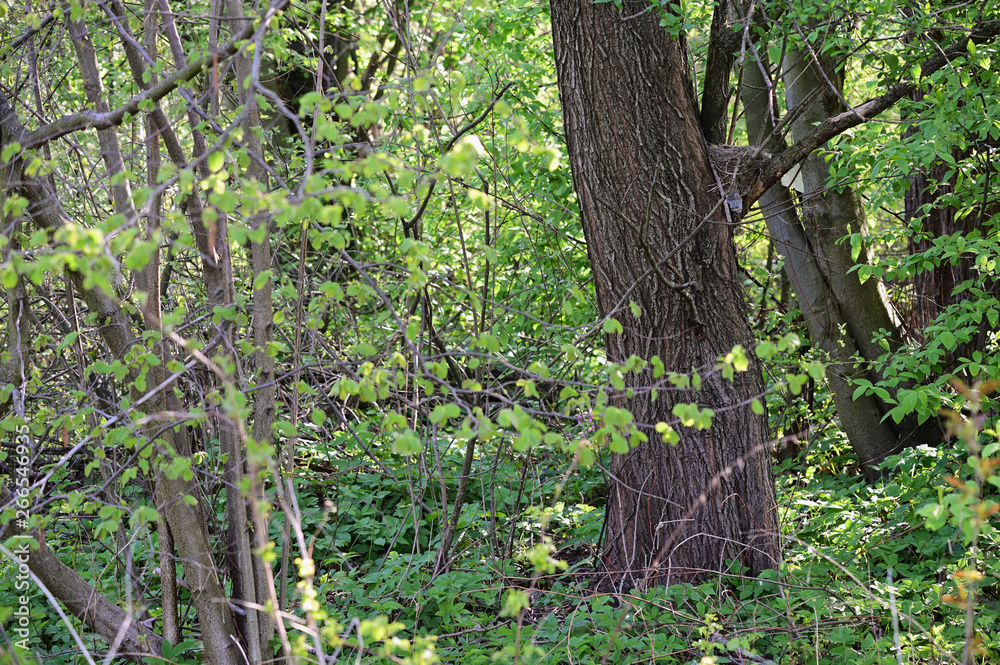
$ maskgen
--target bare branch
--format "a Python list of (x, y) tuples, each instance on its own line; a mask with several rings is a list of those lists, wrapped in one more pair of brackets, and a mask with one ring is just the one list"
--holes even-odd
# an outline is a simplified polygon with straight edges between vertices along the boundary
[(240, 51), (243, 42), (253, 36), (259, 23), (264, 25), (288, 4), (290, 0), (276, 0), (260, 18), (259, 22), (252, 22), (247, 25), (219, 50), (189, 64), (150, 88), (135, 96), (124, 105), (113, 110), (103, 113), (93, 110), (88, 110), (62, 117), (29, 133), (17, 140), (23, 150), (29, 150), (76, 131), (87, 128), (106, 129), (120, 125), (127, 116), (136, 115), (147, 102), (157, 102), (213, 64), (233, 56)]
[[(910, 81), (892, 85), (886, 93), (823, 121), (807, 136), (773, 158), (763, 169), (763, 176), (744, 197), (743, 205), (749, 208), (766, 191), (797, 164), (808, 156), (811, 152), (847, 130), (870, 120), (887, 110), (918, 88), (918, 82)], [(921, 65), (921, 78), (926, 77), (939, 70), (954, 59), (965, 54), (970, 41), (977, 44), (992, 41), (1000, 32), (1000, 20), (980, 24), (957, 43)]]

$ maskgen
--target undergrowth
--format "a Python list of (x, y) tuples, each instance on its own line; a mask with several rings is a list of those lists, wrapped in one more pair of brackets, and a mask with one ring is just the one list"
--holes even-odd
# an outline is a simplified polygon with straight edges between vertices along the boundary
[[(435, 573), (442, 519), (452, 509), (436, 503), (437, 478), (419, 460), (375, 451), (377, 465), (350, 437), (319, 448), (297, 470), (297, 527), (304, 534), (308, 555), (298, 560), (300, 574), (312, 563), (314, 576), (301, 576), (291, 612), (303, 621), (296, 645), (305, 662), (317, 662), (318, 649), (304, 621), (309, 609), (327, 662), (508, 663), (884, 663), (994, 662), (1000, 653), (1000, 547), (990, 523), (996, 511), (998, 438), (978, 409), (980, 392), (966, 388), (968, 408), (948, 445), (910, 449), (886, 461), (887, 479), (873, 486), (863, 483), (834, 420), (825, 429), (810, 431), (797, 457), (776, 466), (784, 551), (782, 567), (754, 579), (743, 575), (738, 561), (708, 581), (613, 595), (597, 591), (603, 506), (603, 464), (582, 468), (556, 449), (545, 445), (520, 454), (501, 441), (480, 447), (448, 565)], [(52, 608), (36, 604), (32, 616), (53, 665), (79, 662), (79, 654)], [(98, 585), (116, 563), (112, 550), (86, 561), (76, 559), (70, 544), (87, 530), (68, 525), (53, 531), (47, 542)], [(197, 634), (164, 652), (167, 663), (200, 663)], [(456, 447), (441, 451), (443, 468), (460, 469), (463, 452)], [(284, 525), (279, 511), (271, 522), (271, 539), (279, 543)], [(156, 534), (137, 546), (137, 560), (156, 549)], [(14, 589), (0, 589), (0, 606), (15, 606)], [(459, 479), (447, 477), (451, 497)]]

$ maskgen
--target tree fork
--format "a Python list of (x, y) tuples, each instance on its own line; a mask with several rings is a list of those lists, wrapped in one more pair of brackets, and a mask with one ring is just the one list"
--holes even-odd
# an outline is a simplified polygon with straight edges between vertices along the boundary
[[(643, 1), (624, 2), (623, 7), (570, 0), (550, 0), (554, 48), (570, 161), (602, 317), (618, 316), (623, 332), (606, 334), (607, 356), (613, 362), (660, 356), (667, 370), (686, 373), (697, 367), (704, 377), (700, 391), (663, 391), (655, 401), (648, 390), (614, 393), (611, 403), (629, 409), (650, 440), (626, 453), (612, 456), (603, 564), (609, 582), (618, 589), (695, 579), (726, 568), (728, 559), (740, 561), (753, 575), (780, 562), (774, 489), (765, 420), (751, 411), (750, 403), (764, 392), (758, 362), (751, 356), (749, 371), (737, 374), (732, 383), (713, 370), (719, 359), (738, 345), (752, 347), (735, 251), (701, 130), (683, 37), (670, 37)], [(665, 444), (653, 430), (655, 423), (673, 421), (672, 406), (692, 401), (717, 411), (710, 430), (682, 429), (679, 445)], [(657, 279), (643, 246), (671, 256), (671, 263), (691, 300)], [(650, 371), (626, 379), (626, 388), (648, 388), (653, 381)], [(617, 310), (631, 299), (642, 309), (641, 319)]]

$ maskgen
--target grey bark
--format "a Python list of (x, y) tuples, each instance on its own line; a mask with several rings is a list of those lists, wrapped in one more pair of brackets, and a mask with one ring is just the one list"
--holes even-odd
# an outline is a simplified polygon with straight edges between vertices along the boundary
[[(842, 186), (835, 190), (829, 186), (829, 170), (821, 150), (810, 154), (800, 165), (804, 191), (802, 198), (802, 227), (813, 251), (819, 269), (841, 309), (847, 334), (855, 344), (868, 379), (875, 383), (882, 378), (874, 362), (886, 352), (899, 350), (904, 341), (898, 317), (881, 280), (871, 278), (862, 283), (856, 272), (847, 272), (854, 266), (870, 263), (868, 248), (862, 244), (857, 260), (852, 258), (851, 244), (843, 240), (852, 233), (867, 234), (865, 213), (856, 193), (850, 186)], [(791, 133), (797, 144), (813, 136), (815, 126), (849, 112), (843, 101), (843, 73), (828, 56), (804, 50), (788, 53), (783, 68), (787, 104), (790, 110), (805, 106), (791, 126)], [(860, 460), (868, 466), (865, 473), (872, 478), (875, 465), (887, 456), (911, 445), (939, 443), (942, 431), (933, 419), (919, 425), (915, 414), (909, 414), (899, 424), (889, 418), (884, 421), (895, 434), (896, 442), (867, 440)], [(876, 398), (875, 402), (883, 415), (891, 411), (892, 405)], [(910, 384), (899, 384), (891, 393)], [(870, 427), (873, 437), (878, 433)]]
[[(123, 174), (125, 165), (115, 126), (96, 129), (107, 176), (110, 181), (110, 186), (115, 213), (122, 215), (127, 219), (135, 219), (136, 213), (132, 200), (132, 193), (128, 177), (113, 178), (119, 174)], [(68, 25), (79, 65), (84, 89), (88, 102), (98, 113), (107, 114), (110, 110), (105, 94), (94, 46), (91, 40), (87, 26), (81, 21), (69, 21)]]
[[(796, 207), (788, 189), (779, 183), (767, 190), (758, 202), (765, 219), (769, 233), (784, 262), (784, 269), (788, 282), (794, 290), (798, 308), (802, 313), (812, 345), (828, 353), (831, 359), (826, 374), (841, 424), (868, 478), (873, 479), (877, 474), (876, 466), (897, 443), (897, 435), (887, 422), (882, 421), (883, 412), (873, 396), (862, 396), (853, 401), (851, 379), (864, 377), (866, 371), (853, 359), (858, 348), (849, 330), (843, 310), (820, 266), (820, 259), (798, 217)], [(742, 98), (749, 137), (770, 137), (774, 128), (769, 109), (768, 96), (773, 88), (761, 72), (768, 69), (762, 54), (760, 63), (749, 59), (744, 68)], [(776, 138), (762, 146), (773, 152), (779, 152), (784, 147)]]
[[(670, 39), (643, 1), (625, 1), (622, 8), (576, 0), (550, 0), (557, 72), (571, 166), (601, 315), (617, 317), (624, 331), (606, 335), (607, 358), (621, 363), (634, 354), (646, 359), (659, 355), (667, 370), (685, 373), (699, 367), (704, 378), (700, 392), (662, 390), (656, 400), (649, 391), (653, 373), (630, 374), (626, 384), (636, 395), (614, 392), (612, 404), (628, 408), (650, 441), (612, 459), (603, 568), (617, 589), (696, 579), (726, 566), (726, 559), (739, 560), (753, 575), (780, 562), (774, 489), (764, 418), (753, 414), (749, 402), (764, 392), (757, 360), (751, 357), (751, 369), (728, 382), (710, 368), (736, 345), (752, 348), (731, 230), (724, 217), (701, 130), (682, 38)], [(652, 428), (659, 421), (673, 422), (673, 404), (692, 401), (717, 412), (710, 430), (680, 429), (681, 442), (675, 447), (662, 442)], [(639, 320), (629, 313), (629, 300), (643, 309)]]
[[(251, 242), (251, 263), (254, 282), (252, 318), (256, 383), (259, 388), (254, 395), (253, 437), (258, 445), (266, 445), (272, 441), (271, 427), (275, 417), (275, 362), (268, 352), (273, 336), (272, 278), (268, 278), (258, 285), (258, 277), (271, 269), (270, 215), (264, 211), (251, 215), (251, 226), (263, 236)], [(244, 142), (251, 156), (246, 176), (264, 190), (267, 184), (267, 175), (263, 167), (264, 156), (260, 138), (262, 127), (253, 87), (258, 79), (260, 57), (256, 54), (253, 61), (240, 53), (235, 59), (238, 91), (243, 118)], [(265, 606), (274, 587), (269, 564), (253, 554), (251, 543), (252, 534), (249, 520), (232, 525), (238, 529), (235, 554), (242, 572), (242, 598), (254, 604)], [(246, 639), (251, 663), (270, 661), (274, 657), (269, 643), (274, 635), (274, 622), (271, 616), (248, 607), (246, 618)], [(244, 19), (242, 0), (226, 0), (227, 11), (238, 27)], [(247, 500), (231, 487), (227, 489), (227, 500), (232, 495), (234, 512), (238, 511), (246, 515), (248, 508)], [(244, 451), (238, 449), (234, 462), (240, 464), (240, 474), (255, 473), (254, 469), (247, 469)], [(266, 534), (257, 534), (266, 540)]]
[[(869, 121), (892, 107), (903, 98), (913, 93), (919, 87), (915, 81), (903, 81), (889, 87), (885, 92), (845, 111), (823, 120), (786, 150), (774, 156), (762, 170), (760, 179), (744, 196), (743, 204), (748, 209), (769, 188), (816, 149), (822, 146), (830, 139), (853, 127)], [(967, 53), (969, 43), (980, 44), (992, 42), (1000, 32), (1000, 21), (984, 21), (977, 24), (968, 34), (958, 37), (953, 45), (940, 51), (920, 66), (920, 77), (924, 79)]]
[[(132, 192), (120, 143), (115, 128), (96, 129), (112, 197), (114, 211), (128, 221), (138, 217), (132, 198)], [(88, 102), (99, 113), (109, 113), (109, 107), (95, 50), (87, 26), (81, 21), (69, 21), (68, 26), (73, 43)], [(123, 525), (119, 525), (116, 534), (118, 550), (125, 553), (126, 563), (126, 579), (130, 579), (131, 591), (130, 605), (142, 599), (142, 587), (138, 580), (132, 579), (128, 572), (131, 567), (132, 548), (128, 544), (129, 540)], [(107, 460), (100, 459), (99, 468), (103, 481), (103, 492), (112, 506), (122, 504), (114, 488), (111, 470)], [(136, 271), (136, 282), (141, 285), (145, 280), (145, 271)], [(115, 283), (121, 282), (121, 275), (116, 275)]]
[[(862, 246), (858, 258), (852, 260), (850, 243), (840, 241), (853, 233), (867, 233), (867, 227), (863, 208), (855, 192), (848, 186), (836, 190), (829, 187), (829, 168), (821, 150), (809, 155), (801, 164), (801, 174), (805, 191), (802, 197), (802, 225), (816, 253), (817, 264), (837, 300), (850, 305), (852, 312), (847, 324), (849, 333), (864, 358), (872, 360), (886, 352), (872, 337), (884, 329), (891, 348), (897, 348), (902, 342), (899, 323), (881, 280), (871, 279), (862, 284), (857, 274), (846, 272), (855, 265), (864, 265), (870, 262), (867, 246)], [(791, 135), (796, 142), (810, 134), (815, 125), (846, 110), (841, 101), (843, 86), (842, 71), (824, 56), (802, 51), (793, 51), (787, 55), (783, 67), (787, 106), (793, 110), (810, 97), (814, 100), (791, 125)], [(817, 88), (824, 92), (817, 96), (812, 94)]]
[[(212, 549), (199, 511), (185, 502), (183, 497), (197, 494), (192, 481), (161, 476), (154, 495), (158, 511), (166, 517), (176, 541), (178, 552), (185, 565), (185, 573), (197, 611), (208, 658), (216, 665), (241, 665), (242, 657), (232, 639), (235, 629), (230, 611), (212, 559)], [(109, 296), (98, 289), (88, 286), (81, 272), (69, 271), (71, 280), (96, 318), (101, 337), (113, 357), (121, 358), (135, 341), (128, 319), (119, 305)], [(45, 180), (24, 177), (22, 160), (15, 158), (11, 171), (11, 179), (6, 183), (8, 191), (18, 192), (29, 201), (28, 213), (34, 224), (52, 235), (70, 221), (58, 199)], [(3, 142), (15, 141), (25, 133), (5, 97), (0, 94), (0, 128)], [(174, 449), (175, 454), (190, 455), (190, 450)]]
[[(118, 652), (139, 663), (144, 655), (160, 655), (162, 640), (157, 634), (138, 623), (121, 608), (110, 602), (57, 557), (45, 544), (42, 534), (35, 534), (41, 545), (27, 556), (28, 566), (49, 591), (65, 605), (67, 609), (110, 645), (117, 645)], [(8, 291), (8, 327), (5, 353), (9, 356), (2, 365), (0, 381), (21, 386), (30, 357), (31, 337), (27, 293), (21, 277)], [(48, 186), (47, 182), (35, 180), (25, 188), (20, 159), (14, 159), (0, 166), (0, 181), (6, 190), (0, 190), (0, 199), (6, 199), (6, 191), (25, 195), (27, 190)], [(17, 140), (23, 130), (6, 98), (0, 94), (0, 146)], [(3, 231), (9, 238), (8, 251), (19, 248), (14, 229), (15, 220), (4, 218)], [(103, 294), (89, 293), (88, 301), (108, 312), (113, 306)], [(117, 340), (120, 332), (127, 332), (127, 327), (105, 326), (101, 329)], [(40, 209), (36, 204), (35, 211), (52, 215), (57, 211), (49, 206)], [(75, 272), (78, 289), (82, 284), (82, 276)], [(3, 405), (5, 409), (10, 407), (12, 399)]]
[[(161, 621), (163, 638), (174, 646), (181, 642), (181, 632), (178, 603), (178, 582), (174, 542), (168, 522), (161, 514), (158, 519), (157, 535), (159, 550)], [(142, 311), (147, 328), (162, 331), (161, 318), (160, 252), (158, 248), (141, 273), (137, 286), (146, 296)], [(144, 120), (147, 172), (147, 186), (154, 190), (157, 185), (162, 150), (157, 126), (151, 117), (146, 116)], [(145, 0), (146, 17), (143, 24), (143, 44), (154, 64), (157, 59), (157, 37), (159, 33), (159, 19), (155, 11), (157, 0)], [(149, 206), (150, 212), (146, 229), (146, 241), (152, 240), (159, 234), (162, 215), (162, 200), (160, 194), (154, 194)], [(153, 385), (161, 385), (165, 377), (163, 370), (173, 358), (167, 342), (162, 341), (156, 346), (161, 365), (150, 368)], [(170, 409), (178, 401), (172, 390), (165, 389), (158, 404)], [(179, 432), (170, 431), (164, 434), (170, 437), (186, 436), (186, 428), (179, 428)], [(189, 443), (173, 441), (174, 449), (189, 449)], [(155, 85), (158, 78), (156, 71), (150, 70), (150, 83)], [(119, 8), (114, 6), (115, 14), (123, 16)]]

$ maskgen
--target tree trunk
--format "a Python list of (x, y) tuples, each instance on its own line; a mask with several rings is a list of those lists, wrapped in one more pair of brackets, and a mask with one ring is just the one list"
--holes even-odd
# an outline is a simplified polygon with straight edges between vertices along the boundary
[(717, 0), (710, 29), (710, 38), (706, 60), (704, 82), (700, 115), (700, 123), (708, 144), (722, 144), (727, 142), (726, 123), (731, 91), (729, 79), (735, 60), (735, 52), (739, 50), (742, 34), (734, 31), (729, 17), (730, 11), (730, 0)]
[[(912, 255), (934, 249), (939, 239), (951, 236), (973, 237), (975, 233), (988, 234), (984, 221), (990, 219), (996, 211), (996, 203), (984, 209), (981, 203), (973, 212), (957, 217), (955, 208), (942, 202), (941, 198), (954, 193), (958, 180), (955, 170), (943, 160), (937, 160), (931, 168), (918, 170), (910, 176), (910, 185), (904, 200), (905, 219), (910, 225), (919, 222), (919, 232), (912, 233), (908, 250)], [(918, 341), (925, 342), (924, 331), (946, 310), (973, 296), (968, 290), (956, 292), (956, 287), (971, 281), (983, 292), (996, 294), (1000, 285), (977, 267), (975, 254), (966, 253), (954, 261), (943, 260), (930, 269), (919, 272), (913, 277), (913, 299), (906, 311), (906, 324)], [(980, 326), (978, 333), (966, 342), (959, 343), (954, 350), (948, 351), (942, 362), (945, 374), (953, 374), (960, 358), (972, 358), (974, 353), (984, 351), (990, 331), (988, 326)], [(976, 136), (967, 136), (970, 146), (964, 150), (940, 148), (951, 151), (954, 162), (963, 163), (977, 147)], [(909, 96), (913, 102), (923, 101), (926, 89), (917, 89)], [(920, 133), (919, 125), (914, 125), (905, 131), (904, 139)], [(958, 377), (970, 385), (976, 378), (966, 370)], [(949, 170), (954, 172), (946, 179)]]
[[(251, 665), (272, 661), (274, 654), (269, 644), (275, 633), (271, 614), (258, 611), (255, 606), (265, 606), (268, 600), (267, 588), (272, 584), (269, 564), (253, 553), (253, 546), (263, 546), (267, 534), (254, 534), (250, 526), (254, 522), (247, 499), (235, 486), (227, 486), (227, 502), (233, 513), (246, 515), (245, 519), (230, 523), (233, 537), (230, 544), (233, 549), (231, 561), (237, 565), (233, 573), (234, 588), (239, 581), (241, 589), (234, 589), (235, 595), (246, 603), (246, 614), (244, 639)], [(253, 340), (257, 348), (254, 354), (257, 389), (254, 400), (253, 436), (257, 445), (269, 445), (272, 437), (271, 427), (275, 417), (275, 364), (268, 348), (273, 338), (273, 310), (271, 277), (260, 282), (259, 277), (271, 269), (270, 213), (263, 211), (249, 215), (254, 231), (262, 231), (262, 237), (251, 242), (251, 259), (254, 289), (252, 315)], [(254, 62), (240, 53), (234, 59), (240, 104), (243, 108), (244, 139), (251, 158), (245, 175), (264, 191), (266, 187), (266, 173), (264, 169), (264, 155), (260, 140), (262, 129), (256, 98), (252, 87), (255, 83)], [(257, 469), (249, 468), (241, 441), (231, 458), (241, 480), (249, 471), (253, 490), (257, 485)], [(237, 21), (234, 30), (239, 28), (245, 19), (241, 0), (227, 0), (226, 7), (228, 15)], [(256, 501), (264, 497), (250, 495), (250, 499)]]
[[(647, 360), (658, 355), (669, 372), (701, 372), (700, 391), (661, 389), (658, 398), (648, 388), (655, 382), (651, 372), (628, 373), (625, 386), (636, 391), (613, 393), (612, 404), (629, 409), (650, 442), (612, 457), (603, 566), (611, 583), (621, 589), (690, 580), (727, 568), (727, 559), (739, 560), (753, 574), (779, 564), (778, 527), (765, 419), (753, 413), (749, 403), (763, 392), (759, 362), (751, 356), (749, 369), (729, 381), (713, 368), (735, 345), (752, 346), (730, 227), (726, 223), (699, 122), (684, 39), (670, 37), (643, 1), (625, 1), (622, 8), (580, 0), (551, 0), (554, 48), (568, 149), (601, 315), (618, 319), (623, 331), (606, 335), (608, 361), (623, 362), (634, 354)], [(652, 428), (659, 422), (673, 422), (673, 405), (692, 402), (716, 411), (710, 429), (681, 428), (679, 445), (664, 444)], [(641, 318), (630, 313), (630, 300), (642, 308)]]
[[(815, 151), (802, 162), (800, 171), (804, 188), (802, 199), (802, 225), (816, 253), (817, 263), (838, 302), (851, 304), (847, 324), (849, 334), (855, 341), (862, 356), (870, 361), (886, 352), (873, 338), (880, 330), (884, 330), (891, 348), (898, 348), (902, 342), (898, 321), (882, 283), (876, 279), (870, 279), (862, 284), (857, 275), (846, 272), (856, 264), (863, 265), (869, 263), (867, 247), (862, 246), (857, 259), (853, 259), (850, 243), (840, 241), (853, 233), (866, 233), (866, 221), (863, 208), (855, 192), (849, 187), (842, 187), (839, 191), (829, 188), (829, 168), (822, 151)], [(842, 74), (823, 56), (818, 57), (823, 64), (822, 71), (809, 52), (795, 51), (786, 56), (783, 70), (788, 108), (793, 109), (804, 103), (810, 105), (792, 125), (791, 132), (795, 141), (809, 134), (815, 124), (845, 110), (840, 98), (843, 86)], [(822, 91), (814, 101), (809, 101), (817, 87)]]
[[(857, 258), (853, 258), (851, 244), (843, 240), (854, 233), (866, 234), (866, 217), (858, 196), (848, 185), (833, 189), (829, 186), (829, 168), (822, 152), (816, 150), (802, 162), (800, 171), (804, 188), (801, 201), (802, 226), (820, 271), (836, 301), (840, 304), (847, 336), (851, 338), (866, 366), (867, 378), (873, 382), (880, 380), (878, 369), (872, 364), (885, 352), (898, 350), (904, 341), (898, 318), (881, 281), (870, 279), (862, 283), (857, 274), (847, 272), (855, 265), (863, 265), (869, 262), (867, 246), (862, 245)], [(796, 143), (810, 136), (817, 124), (844, 112), (842, 70), (827, 56), (805, 51), (795, 51), (786, 55), (783, 71), (788, 109), (793, 109), (804, 104), (808, 106), (790, 127)], [(896, 436), (894, 442), (866, 440), (861, 458), (863, 464), (875, 465), (887, 456), (907, 446), (939, 443), (942, 433), (934, 420), (919, 425), (915, 414), (910, 414), (898, 424), (887, 420)], [(880, 413), (887, 413), (893, 406), (877, 399)], [(901, 384), (896, 389), (907, 387)]]
[[(858, 347), (849, 332), (844, 312), (819, 266), (819, 255), (813, 247), (798, 217), (795, 205), (787, 187), (777, 184), (769, 189), (759, 200), (759, 206), (765, 219), (769, 233), (784, 261), (784, 270), (795, 294), (797, 307), (801, 311), (812, 345), (828, 353), (831, 361), (826, 370), (828, 384), (833, 394), (838, 417), (867, 478), (873, 481), (878, 475), (878, 464), (897, 443), (897, 436), (873, 396), (861, 396), (854, 401), (851, 379), (865, 377), (865, 370), (854, 359)], [(761, 68), (768, 68), (762, 54), (762, 63), (749, 59), (744, 67), (742, 97), (749, 138), (769, 137), (774, 129), (767, 97), (773, 85), (764, 79)], [(764, 143), (766, 149), (776, 152), (783, 146)]]

